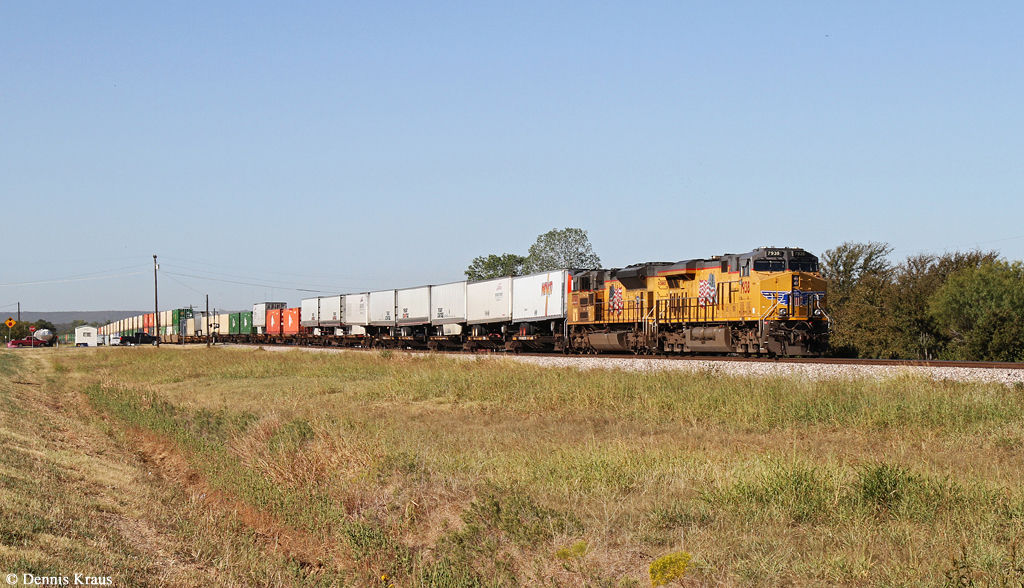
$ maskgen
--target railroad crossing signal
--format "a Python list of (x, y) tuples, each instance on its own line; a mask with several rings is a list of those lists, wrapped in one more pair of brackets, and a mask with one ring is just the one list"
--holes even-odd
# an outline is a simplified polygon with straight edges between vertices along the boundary
[(9, 328), (13, 328), (17, 323), (12, 317), (10, 317), (6, 320), (5, 325)]

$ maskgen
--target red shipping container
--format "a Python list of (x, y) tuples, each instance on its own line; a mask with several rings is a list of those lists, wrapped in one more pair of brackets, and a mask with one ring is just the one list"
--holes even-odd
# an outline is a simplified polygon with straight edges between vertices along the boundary
[(301, 308), (289, 308), (282, 311), (282, 326), (283, 334), (298, 334), (300, 331), (300, 322)]
[(143, 314), (143, 329), (149, 329), (150, 327), (154, 327), (154, 313)]
[(266, 310), (266, 333), (269, 335), (273, 335), (278, 336), (282, 334), (282, 317), (283, 309)]

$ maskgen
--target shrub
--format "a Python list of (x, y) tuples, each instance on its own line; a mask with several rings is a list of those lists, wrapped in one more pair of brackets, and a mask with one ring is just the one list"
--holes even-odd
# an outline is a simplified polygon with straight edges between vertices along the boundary
[(689, 568), (692, 557), (688, 552), (676, 552), (658, 558), (653, 561), (650, 566), (649, 571), (652, 586), (662, 586), (671, 581), (681, 579)]

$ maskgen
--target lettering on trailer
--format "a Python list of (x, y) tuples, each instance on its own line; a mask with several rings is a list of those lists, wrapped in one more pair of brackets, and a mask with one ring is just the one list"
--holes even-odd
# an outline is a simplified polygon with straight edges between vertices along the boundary
[(541, 296), (551, 296), (553, 293), (553, 281), (549, 281), (541, 283)]
[(439, 319), (445, 318), (444, 315), (444, 309), (440, 306), (437, 310), (436, 318)]
[(403, 311), (402, 318), (404, 319), (408, 319), (409, 317), (409, 315), (408, 308), (404, 308), (402, 309)]
[(500, 282), (498, 282), (497, 285), (495, 295), (495, 301), (499, 302), (503, 299), (503, 295), (502, 286)]

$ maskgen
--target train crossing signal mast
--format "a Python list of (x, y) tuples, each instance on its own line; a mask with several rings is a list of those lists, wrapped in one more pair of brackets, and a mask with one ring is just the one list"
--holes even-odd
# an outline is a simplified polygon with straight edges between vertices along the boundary
[(158, 271), (157, 255), (153, 254), (154, 266), (154, 322), (156, 330), (156, 334), (157, 338), (155, 344), (159, 347), (160, 339), (160, 324), (159, 319), (160, 317), (158, 307), (158, 292), (157, 269)]

